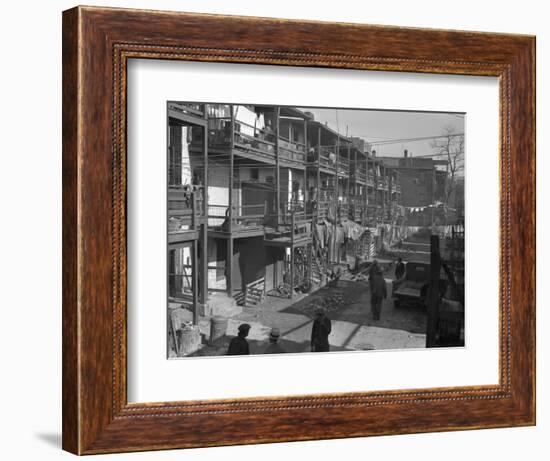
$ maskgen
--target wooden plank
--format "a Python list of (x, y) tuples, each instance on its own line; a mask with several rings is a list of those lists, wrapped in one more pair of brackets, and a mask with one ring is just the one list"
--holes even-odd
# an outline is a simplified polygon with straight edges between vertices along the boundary
[(80, 441), (81, 419), (79, 404), (81, 393), (79, 374), (79, 295), (78, 291), (79, 267), (78, 233), (79, 219), (78, 211), (79, 191), (79, 167), (79, 113), (81, 101), (79, 87), (80, 72), (79, 65), (79, 43), (78, 30), (80, 18), (78, 9), (73, 9), (63, 13), (62, 22), (62, 66), (62, 174), (62, 237), (63, 242), (62, 253), (62, 320), (63, 328), (62, 347), (63, 351), (62, 362), (62, 449), (75, 453), (83, 451)]

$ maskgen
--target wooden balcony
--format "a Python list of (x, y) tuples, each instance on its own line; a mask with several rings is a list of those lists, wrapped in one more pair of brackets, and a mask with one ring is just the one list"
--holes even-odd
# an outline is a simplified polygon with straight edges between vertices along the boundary
[(366, 211), (365, 198), (364, 196), (354, 196), (350, 199), (349, 214), (349, 218), (356, 222), (361, 223), (366, 215)]
[(314, 168), (319, 168), (323, 172), (327, 174), (334, 175), (336, 172), (336, 159), (335, 146), (320, 146), (313, 148), (311, 148), (307, 156), (307, 163), (308, 167)]
[(176, 114), (183, 114), (190, 115), (198, 117), (204, 117), (204, 111), (205, 109), (204, 104), (192, 103), (179, 103), (173, 102), (168, 104), (168, 110), (172, 111)]
[(366, 183), (367, 176), (364, 170), (359, 169), (359, 166), (356, 166), (356, 167), (352, 169), (351, 176), (354, 182), (365, 185)]
[(304, 211), (292, 211), (287, 214), (277, 216), (272, 216), (276, 221), (275, 228), (270, 227), (266, 227), (264, 245), (269, 246), (294, 248), (307, 245), (312, 242), (312, 215), (308, 214)]
[(389, 183), (387, 179), (383, 179), (379, 178), (377, 181), (377, 184), (378, 190), (388, 190), (389, 186)]
[(264, 235), (264, 226), (269, 224), (266, 219), (265, 205), (252, 205), (234, 206), (231, 219), (228, 205), (208, 205), (208, 234), (213, 237), (222, 238), (241, 238), (259, 236)]
[(201, 213), (202, 207), (202, 191), (194, 186), (182, 185), (180, 186), (169, 186), (168, 193), (168, 240), (169, 244), (176, 244), (198, 239), (198, 228), (202, 217)]
[(374, 187), (375, 183), (375, 176), (373, 172), (371, 171), (369, 171), (367, 175), (367, 186), (372, 187)]
[[(238, 156), (275, 166), (277, 159), (277, 141), (276, 134), (270, 129), (256, 127), (241, 121), (234, 121), (233, 131), (230, 117), (210, 117), (208, 121), (209, 152), (216, 154), (222, 152), (227, 153), (233, 144), (234, 148), (233, 153)], [(294, 142), (280, 136), (278, 140), (279, 152), (279, 162), (282, 167), (304, 169), (306, 161), (306, 147), (303, 143)], [(231, 138), (233, 132), (233, 143)]]
[(348, 159), (344, 157), (340, 157), (338, 160), (338, 176), (343, 177), (349, 177), (350, 173), (350, 164), (349, 159)]
[(279, 137), (279, 158), (280, 162), (290, 164), (300, 168), (304, 168), (306, 160), (306, 148), (305, 144), (297, 142), (291, 141), (283, 137)]

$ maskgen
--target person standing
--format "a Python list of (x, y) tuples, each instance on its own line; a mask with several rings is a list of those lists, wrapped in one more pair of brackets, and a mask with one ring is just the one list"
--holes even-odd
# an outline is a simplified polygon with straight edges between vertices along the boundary
[(372, 279), (374, 275), (375, 274), (380, 271), (381, 271), (378, 261), (378, 260), (375, 259), (370, 266), (368, 271), (369, 275), (369, 282), (372, 282)]
[(264, 349), (264, 354), (271, 354), (286, 353), (286, 351), (278, 342), (280, 335), (280, 330), (277, 328), (272, 328), (269, 338), (269, 344), (265, 350)]
[(386, 283), (381, 271), (377, 271), (372, 274), (371, 283), (371, 306), (373, 318), (375, 320), (380, 320), (380, 317), (383, 299), (387, 297)]
[(311, 352), (328, 352), (330, 349), (328, 338), (331, 332), (331, 320), (326, 316), (326, 312), (325, 308), (321, 306), (317, 306), (315, 309), (315, 319), (313, 323), (311, 337)]
[(396, 280), (400, 280), (405, 274), (405, 265), (401, 257), (399, 257), (396, 265), (395, 272), (395, 276)]
[(392, 282), (392, 293), (396, 293), (395, 292), (403, 282), (405, 279), (406, 268), (401, 257), (399, 257), (397, 263), (396, 262), (395, 274), (395, 278)]
[(227, 355), (248, 355), (250, 354), (248, 341), (246, 339), (247, 336), (251, 327), (249, 324), (245, 323), (238, 326), (238, 336), (234, 337), (231, 341), (228, 348)]

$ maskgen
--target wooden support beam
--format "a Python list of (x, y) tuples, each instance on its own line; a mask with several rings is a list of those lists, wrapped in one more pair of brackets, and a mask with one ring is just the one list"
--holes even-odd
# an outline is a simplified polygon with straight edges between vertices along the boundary
[[(191, 264), (192, 270), (192, 291), (193, 325), (199, 325), (198, 300), (199, 279), (198, 266), (198, 241), (194, 240), (191, 245), (192, 255), (192, 260)], [(202, 298), (202, 291), (201, 296)]]
[(321, 128), (319, 125), (317, 135), (317, 173), (316, 177), (317, 195), (317, 218), (319, 218), (319, 210), (321, 182), (320, 176), (321, 160)]
[(428, 316), (426, 342), (426, 347), (436, 347), (439, 304), (439, 283), (441, 264), (439, 249), (439, 237), (436, 235), (432, 235), (430, 239), (430, 283), (427, 298), (427, 314)]
[(281, 209), (280, 184), (280, 161), (279, 148), (280, 140), (279, 142), (280, 130), (280, 108), (278, 105), (275, 109), (275, 145), (276, 167), (275, 175), (276, 177), (276, 185), (275, 183), (276, 191), (276, 229), (280, 228), (279, 227), (279, 220)]
[(291, 234), (290, 257), (290, 297), (292, 300), (294, 293), (294, 286), (293, 288), (294, 280), (294, 266), (295, 262), (294, 253), (294, 243), (295, 221), (295, 212), (296, 211), (292, 210), (291, 219)]
[(230, 141), (229, 184), (228, 209), (228, 227), (229, 237), (227, 241), (226, 270), (226, 290), (228, 296), (232, 297), (232, 272), (233, 250), (233, 239), (232, 235), (233, 219), (233, 200), (234, 178), (234, 158), (235, 136), (235, 117), (234, 106), (230, 104), (230, 137), (231, 135)]
[(336, 171), (335, 176), (336, 180), (335, 185), (335, 196), (334, 198), (336, 211), (338, 208), (339, 184), (338, 176), (339, 160), (339, 135), (337, 136), (336, 145)]
[[(191, 262), (192, 278), (191, 282), (192, 294), (192, 306), (193, 324), (197, 325), (199, 320), (198, 311), (198, 298), (199, 286), (198, 273), (199, 275), (197, 256), (197, 242), (195, 239), (191, 244)], [(197, 217), (197, 196), (196, 191), (193, 191), (191, 201), (192, 221), (191, 225), (192, 229), (197, 229), (200, 225), (200, 221)], [(175, 342), (177, 346), (177, 338), (175, 335)]]
[(378, 193), (378, 168), (377, 163), (373, 158), (373, 174), (374, 180), (373, 178), (374, 188), (374, 204), (376, 208), (375, 209), (375, 220), (374, 218), (375, 227), (378, 223), (378, 208), (379, 204)]
[(351, 169), (352, 171), (351, 164), (351, 145), (349, 142), (347, 146), (348, 160), (348, 165), (347, 186), (347, 191), (348, 209), (348, 213), (349, 215), (349, 211), (351, 202)]
[(364, 198), (364, 209), (363, 224), (367, 224), (368, 214), (367, 208), (368, 204), (368, 157), (369, 156), (365, 155), (365, 184), (363, 192)]
[[(436, 179), (436, 171), (435, 166), (433, 166), (432, 175), (432, 185), (431, 204), (433, 205), (435, 201), (435, 197)], [(433, 233), (434, 223), (434, 208), (432, 205), (431, 210), (431, 225), (432, 231)]]
[[(304, 204), (308, 203), (311, 199), (309, 195), (309, 187), (307, 187), (308, 183), (308, 174), (307, 165), (304, 172)], [(304, 151), (305, 159), (307, 162), (308, 148), (307, 125), (307, 120), (305, 117), (303, 122), (304, 138)]]
[[(203, 190), (202, 214), (203, 218), (201, 224), (199, 237), (201, 250), (200, 259), (200, 278), (199, 276), (200, 287), (199, 291), (200, 295), (199, 302), (204, 305), (208, 299), (208, 254), (207, 249), (208, 213), (208, 130), (208, 117), (206, 107), (204, 104), (204, 118), (205, 124), (203, 128), (203, 161), (204, 167)], [(197, 243), (194, 244), (195, 252), (197, 251)]]
[(382, 182), (381, 195), (382, 211), (383, 221), (385, 218), (386, 205), (385, 186), (385, 170), (382, 164), (380, 164), (380, 174)]

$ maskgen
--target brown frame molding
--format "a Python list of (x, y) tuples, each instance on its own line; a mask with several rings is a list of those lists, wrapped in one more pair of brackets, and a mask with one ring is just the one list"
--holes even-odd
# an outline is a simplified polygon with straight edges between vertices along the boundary
[[(244, 17), (85, 7), (79, 7), (63, 12), (63, 448), (73, 453), (84, 454), (300, 440), (531, 425), (535, 424), (535, 37), (525, 36)], [(500, 383), (496, 385), (396, 391), (143, 404), (128, 404), (126, 398), (126, 105), (126, 62), (132, 58), (164, 59), (495, 76), (500, 78), (501, 251), (500, 270)]]

